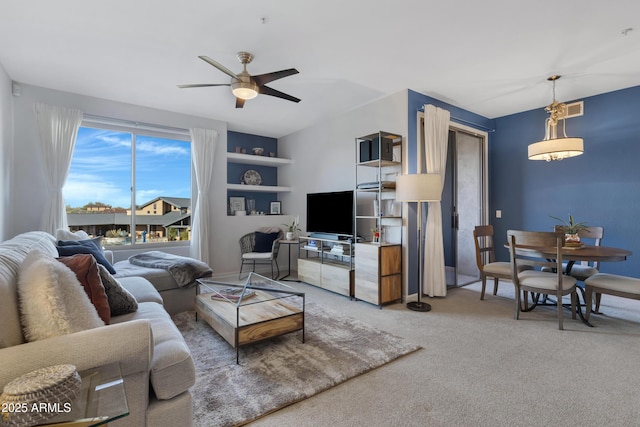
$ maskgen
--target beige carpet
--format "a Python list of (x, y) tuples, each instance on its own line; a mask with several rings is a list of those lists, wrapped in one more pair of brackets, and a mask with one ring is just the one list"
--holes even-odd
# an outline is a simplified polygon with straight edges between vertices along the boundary
[(296, 288), (307, 292), (308, 299), (355, 318), (376, 328), (404, 338), (423, 347), (418, 351), (252, 422), (250, 426), (271, 427), (329, 426), (334, 427), (441, 426), (639, 426), (640, 408), (636, 391), (640, 382), (638, 363), (640, 352), (640, 302), (607, 296), (603, 296), (603, 314), (592, 318), (595, 328), (589, 328), (567, 314), (564, 331), (558, 331), (555, 311), (545, 308), (522, 314), (519, 321), (513, 319), (512, 283), (502, 283), (499, 296), (488, 295), (485, 301), (479, 301), (479, 286), (450, 290), (446, 298), (427, 298), (434, 308), (428, 313), (411, 312), (402, 304), (395, 304), (382, 309), (303, 284), (293, 284)]
[(409, 341), (375, 329), (358, 321), (313, 303), (307, 303), (305, 315), (305, 343), (300, 331), (257, 344), (240, 347), (240, 365), (236, 365), (236, 353), (220, 336), (203, 321), (196, 322), (193, 312), (182, 313), (174, 317), (174, 321), (184, 336), (193, 354), (197, 375), (196, 385), (191, 389), (194, 399), (194, 427), (206, 427), (240, 425), (291, 404), (306, 398), (419, 349)]

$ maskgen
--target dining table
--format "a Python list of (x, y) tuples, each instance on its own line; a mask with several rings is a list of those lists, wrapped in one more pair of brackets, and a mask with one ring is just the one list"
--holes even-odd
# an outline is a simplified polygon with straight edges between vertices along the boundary
[[(563, 261), (567, 261), (565, 272), (569, 276), (575, 263), (584, 261), (591, 262), (618, 262), (625, 261), (629, 255), (633, 255), (631, 251), (621, 248), (581, 244), (576, 246), (563, 246), (561, 252)], [(556, 259), (556, 247), (548, 247), (526, 246), (518, 245), (517, 249), (522, 252), (534, 256), (550, 259)], [(582, 305), (578, 304), (577, 311), (581, 320), (588, 326), (592, 326), (584, 317), (581, 309)], [(531, 311), (535, 306), (540, 304), (538, 301), (539, 295), (534, 298), (533, 305), (525, 311)], [(580, 291), (583, 301), (585, 301), (585, 292), (584, 287), (577, 287)], [(504, 246), (509, 247), (508, 243)]]

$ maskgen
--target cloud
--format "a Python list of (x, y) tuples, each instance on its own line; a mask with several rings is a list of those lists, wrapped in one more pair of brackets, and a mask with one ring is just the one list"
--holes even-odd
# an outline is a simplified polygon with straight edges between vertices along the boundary
[(130, 192), (125, 188), (119, 187), (112, 183), (104, 181), (101, 176), (88, 174), (70, 174), (63, 189), (63, 195), (65, 199), (65, 204), (74, 207), (80, 207), (92, 202), (100, 202), (112, 205), (114, 207), (129, 207), (131, 203), (131, 199)]
[(151, 141), (138, 141), (136, 144), (136, 150), (142, 152), (148, 153), (156, 155), (171, 156), (184, 156), (190, 154), (189, 150), (179, 146), (175, 145), (165, 144), (161, 144), (155, 143)]

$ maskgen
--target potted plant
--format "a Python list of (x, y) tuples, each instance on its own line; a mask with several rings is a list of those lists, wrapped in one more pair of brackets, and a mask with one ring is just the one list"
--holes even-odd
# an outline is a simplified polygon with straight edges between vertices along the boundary
[(283, 224), (286, 228), (287, 226), (286, 236), (286, 240), (293, 240), (295, 236), (296, 232), (298, 232), (302, 230), (297, 226), (299, 225), (297, 216), (292, 222), (291, 224)]
[(566, 243), (573, 243), (577, 244), (580, 243), (580, 238), (578, 234), (581, 230), (587, 229), (589, 227), (583, 222), (575, 222), (574, 217), (569, 213), (569, 219), (566, 221), (560, 218), (553, 216), (550, 217), (561, 222), (565, 232), (565, 239)]

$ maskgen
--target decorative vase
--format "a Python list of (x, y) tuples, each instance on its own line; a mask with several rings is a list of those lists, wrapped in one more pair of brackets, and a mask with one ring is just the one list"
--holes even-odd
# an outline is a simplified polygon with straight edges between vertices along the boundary
[(575, 234), (566, 233), (565, 236), (565, 242), (568, 243), (573, 243), (575, 244), (580, 243), (580, 238), (578, 234), (577, 233)]
[(294, 232), (286, 232), (286, 240), (294, 240)]

